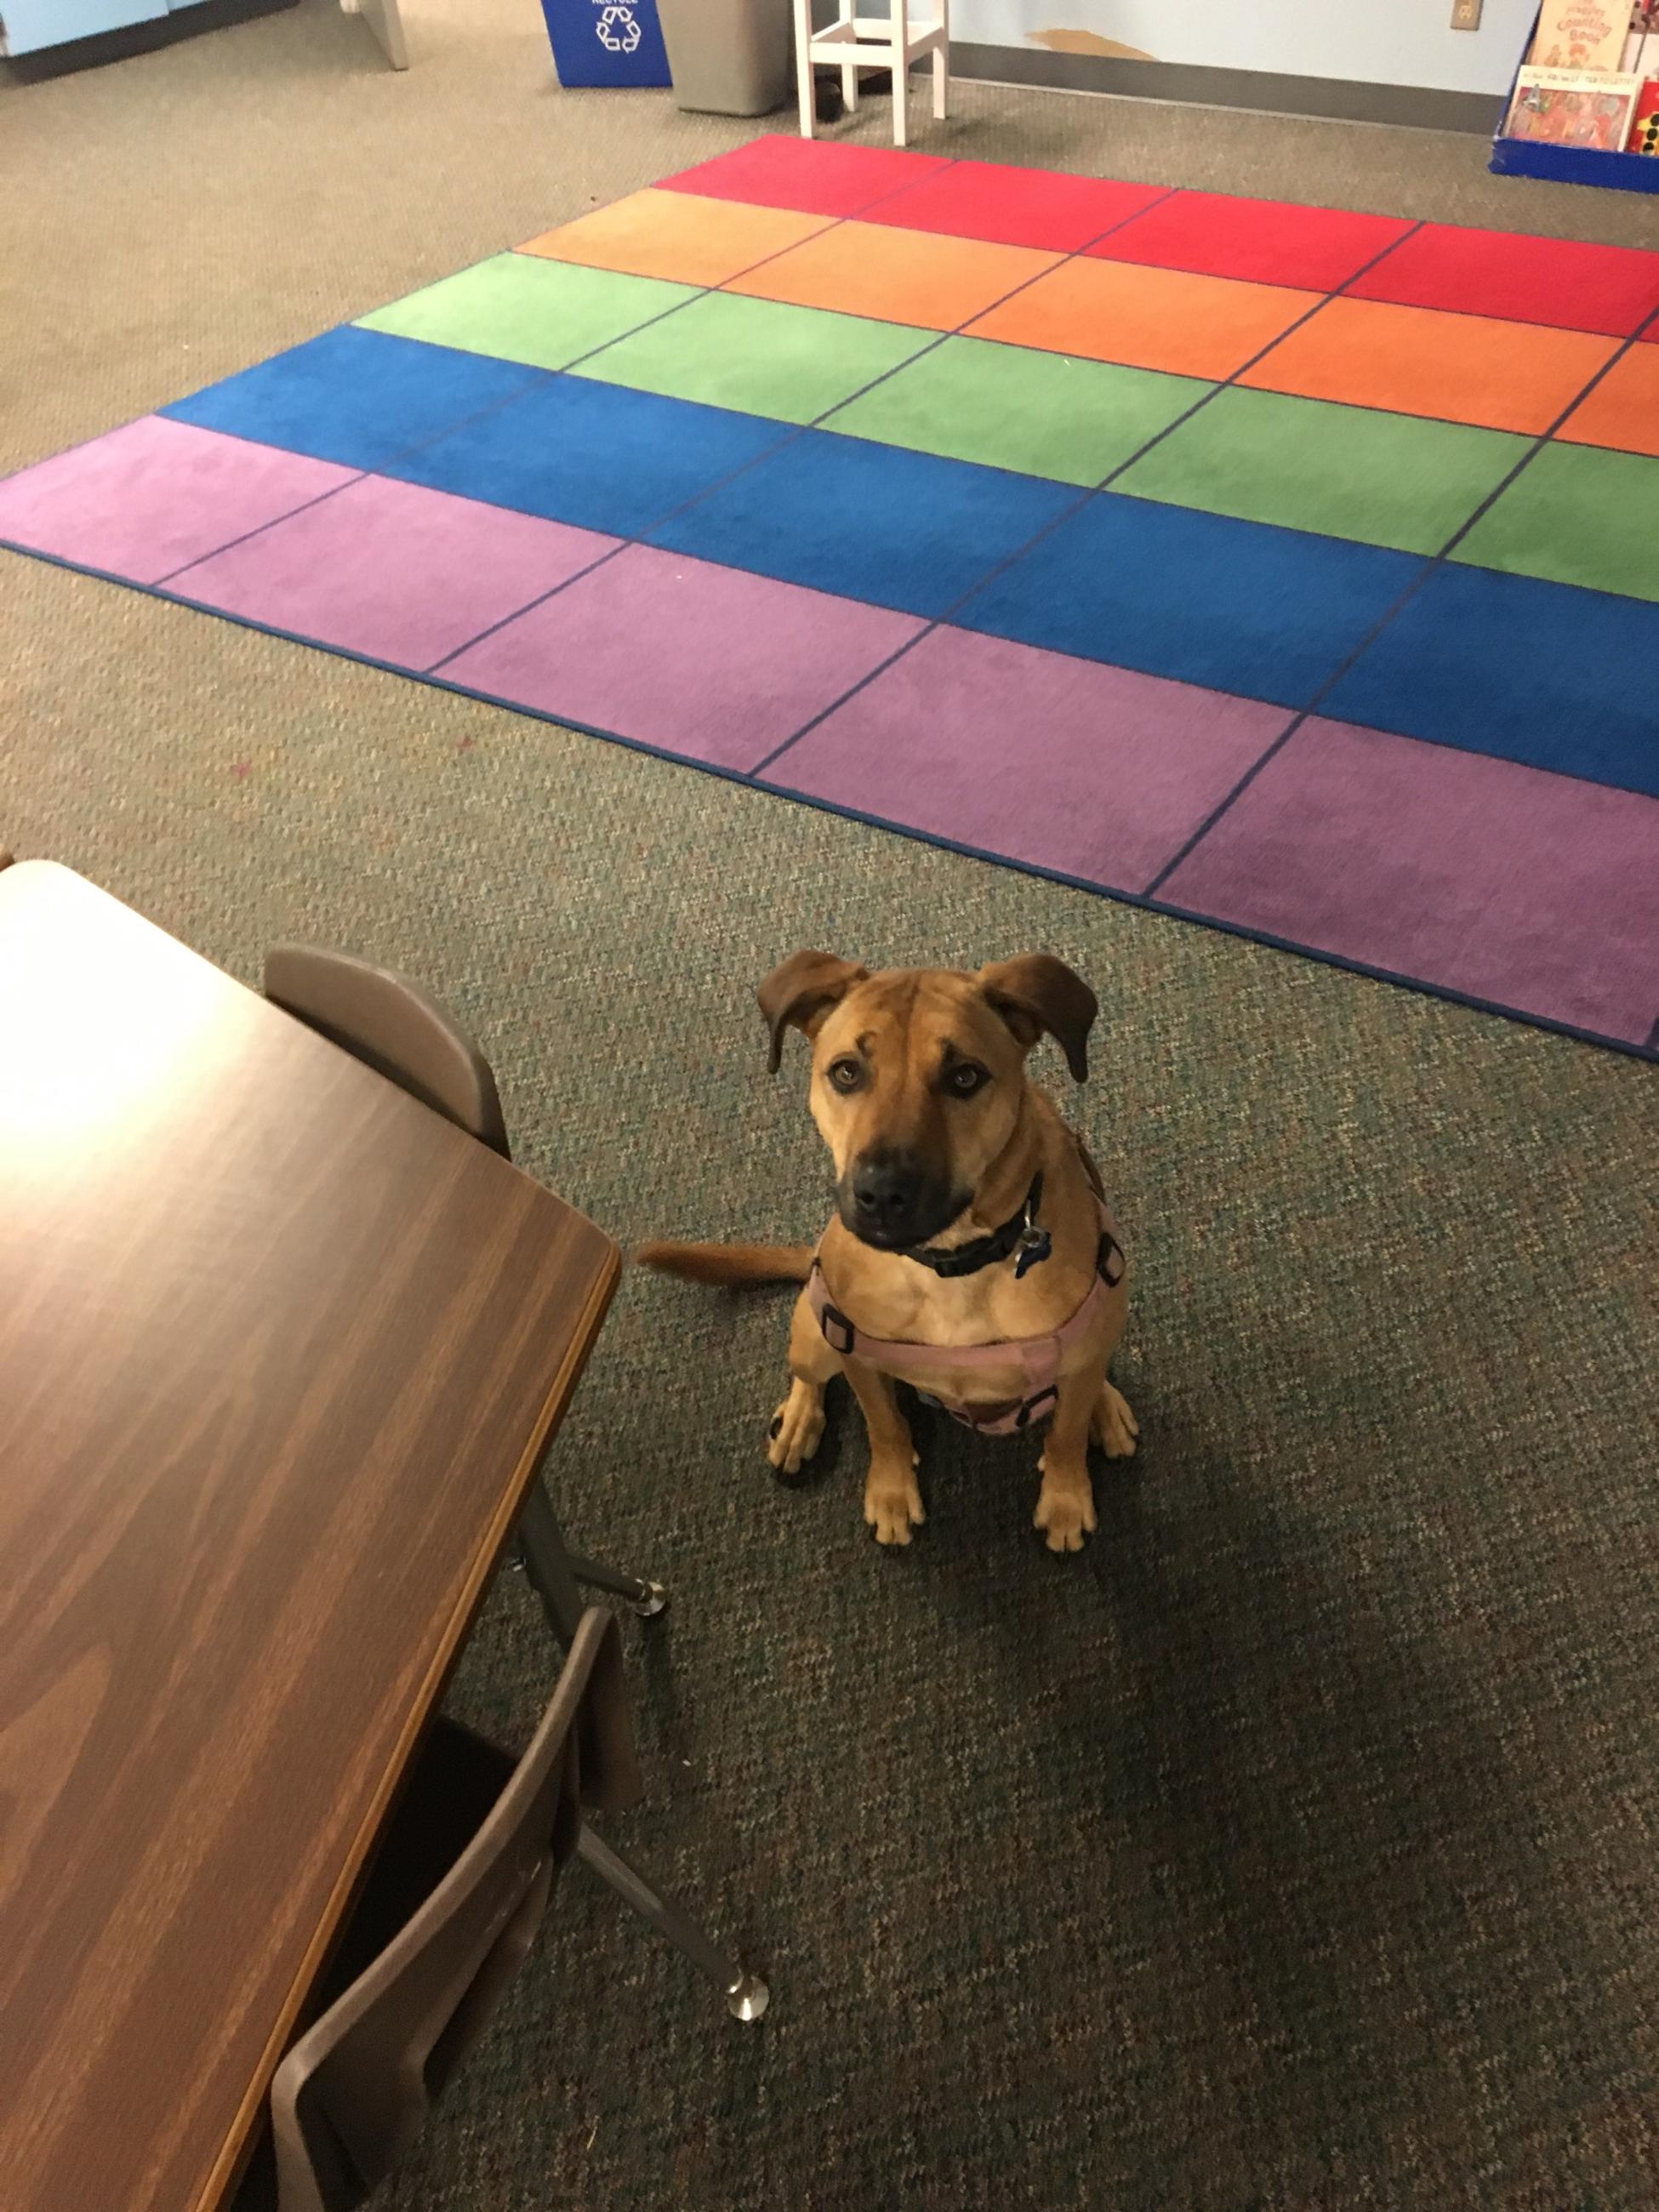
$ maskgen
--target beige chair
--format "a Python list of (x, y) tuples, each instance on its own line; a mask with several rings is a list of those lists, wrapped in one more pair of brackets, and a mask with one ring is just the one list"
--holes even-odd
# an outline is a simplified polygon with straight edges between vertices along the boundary
[[(270, 2116), (234, 2203), (235, 2212), (340, 2212), (359, 2203), (407, 2150), (457, 2060), (471, 2046), (532, 1941), (559, 1869), (574, 1853), (720, 1987), (735, 2018), (758, 2020), (770, 2002), (767, 1984), (718, 1948), (696, 1917), (593, 1832), (583, 1808), (618, 1809), (637, 1800), (640, 1786), (612, 1616), (580, 1606), (577, 1577), (628, 1598), (646, 1616), (666, 1604), (660, 1586), (569, 1554), (540, 1479), (532, 1485), (517, 1534), (525, 1565), (566, 1656), (551, 1703), (521, 1760), (442, 1716), (431, 1728), (319, 1993), (320, 2013), (279, 2066), (270, 2093)], [(497, 1090), (487, 1061), (445, 1008), (396, 972), (319, 947), (275, 946), (264, 969), (266, 997), (506, 1157), (509, 1148)]]
[[(235, 2212), (352, 2212), (409, 2152), (454, 2068), (478, 2040), (504, 1990), (525, 1962), (564, 1864), (579, 1855), (611, 1880), (607, 1853), (583, 1821), (585, 1808), (619, 1809), (638, 1800), (641, 1783), (629, 1722), (616, 1618), (595, 1607), (582, 1615), (545, 1714), (520, 1759), (446, 1717), (430, 1731), (318, 1996), (316, 2015), (281, 2062), (270, 2087), (270, 2122), (235, 2201)], [(743, 2017), (757, 2018), (767, 2002), (763, 1984), (742, 1976)], [(691, 1922), (665, 1929), (684, 1948)]]
[(343, 12), (361, 14), (392, 69), (402, 71), (410, 66), (398, 0), (339, 0)]
[[(510, 1151), (499, 1094), (489, 1062), (452, 1015), (425, 991), (397, 972), (327, 948), (290, 943), (272, 947), (264, 966), (264, 994), (270, 1000), (507, 1158)], [(581, 1608), (575, 1585), (580, 1582), (626, 1599), (642, 1618), (663, 1612), (668, 1601), (660, 1583), (631, 1575), (568, 1550), (539, 1479), (532, 1486), (518, 1534), (521, 1558), (562, 1641), (568, 1643)]]
[(498, 1152), (510, 1158), (505, 1123), (493, 1074), (482, 1054), (445, 1009), (419, 987), (393, 971), (331, 949), (286, 943), (271, 948), (264, 964), (264, 994)]

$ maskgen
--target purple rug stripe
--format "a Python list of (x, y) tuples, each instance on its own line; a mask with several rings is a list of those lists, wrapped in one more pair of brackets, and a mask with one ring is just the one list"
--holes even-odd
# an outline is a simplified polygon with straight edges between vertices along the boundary
[(173, 587), (195, 603), (410, 670), (424, 670), (616, 547), (613, 538), (398, 481), (370, 476), (198, 565)]
[(1139, 891), (1284, 729), (1285, 710), (981, 635), (939, 627), (921, 641), (813, 728), (764, 779), (781, 788), (1060, 873)]
[(847, 684), (848, 673), (872, 667), (921, 629), (919, 619), (650, 548), (633, 546), (448, 661), (444, 676), (459, 685), (727, 771), (745, 773), (785, 735), (813, 715)]
[(19, 545), (138, 583), (149, 585), (356, 479), (356, 471), (152, 415), (33, 466), (0, 483), (0, 535)]
[[(1492, 1015), (1527, 1019), (1547, 1030), (1585, 1043), (1626, 1050), (1659, 1061), (1659, 1017), (1643, 1042), (1578, 1023), (1566, 1016), (1521, 1006), (1462, 988), (1444, 977), (1395, 968), (1210, 911), (1182, 906), (1172, 900), (1136, 893), (1121, 886), (938, 833), (918, 830), (851, 805), (756, 781), (753, 773), (662, 746), (596, 722), (584, 722), (567, 708), (562, 712), (435, 674), (422, 679), (438, 689), (524, 714), (541, 724), (574, 729), (588, 738), (615, 743), (647, 756), (698, 767), (701, 770), (764, 791), (769, 788), (782, 799), (949, 849), (987, 864), (1008, 866), (1046, 880), (1057, 881), (1085, 893), (1110, 896), (1132, 907), (1201, 925), (1293, 955)], [(247, 617), (228, 617), (301, 646), (321, 642)], [(131, 581), (46, 553), (47, 562), (117, 583)], [(134, 588), (171, 603), (180, 603), (171, 586), (139, 585)], [(323, 647), (362, 665), (389, 665), (343, 647)], [(1546, 779), (1570, 789), (1601, 789), (1553, 776)], [(1415, 744), (1388, 737), (1384, 743)], [(1510, 770), (1530, 775), (1538, 771)]]
[[(1527, 1011), (1458, 988), (1449, 982), (1330, 952), (1316, 945), (1146, 895), (935, 834), (915, 830), (904, 823), (778, 785), (753, 787), (774, 792), (778, 798), (991, 866), (1002, 866), (1139, 910), (1197, 925), (1344, 973), (1355, 975), (1484, 1014), (1515, 1020), (1596, 1047), (1610, 1048), (1632, 1057), (1659, 1059), (1659, 1022), (1648, 1047), (1553, 1016)], [(612, 733), (588, 730), (587, 734), (608, 738)], [(753, 785), (753, 778), (733, 778)]]
[(1643, 1047), (1648, 1042), (1659, 963), (1659, 801), (1502, 761), (1312, 718), (1304, 723), (1161, 887), (1170, 904), (1365, 966), (1425, 979), (1474, 999)]

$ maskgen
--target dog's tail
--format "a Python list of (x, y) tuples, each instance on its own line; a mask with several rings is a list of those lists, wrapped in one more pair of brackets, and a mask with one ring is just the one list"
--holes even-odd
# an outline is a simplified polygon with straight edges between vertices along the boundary
[(810, 1275), (814, 1255), (812, 1248), (659, 1242), (645, 1243), (634, 1254), (637, 1263), (701, 1284), (732, 1288), (805, 1282)]

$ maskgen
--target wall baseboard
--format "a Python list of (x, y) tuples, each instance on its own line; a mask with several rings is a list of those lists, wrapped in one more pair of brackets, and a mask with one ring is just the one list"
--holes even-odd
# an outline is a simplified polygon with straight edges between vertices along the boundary
[(952, 41), (951, 68), (961, 77), (1023, 86), (1092, 92), (1336, 119), (1438, 129), (1492, 137), (1504, 106), (1502, 95), (1156, 62)]

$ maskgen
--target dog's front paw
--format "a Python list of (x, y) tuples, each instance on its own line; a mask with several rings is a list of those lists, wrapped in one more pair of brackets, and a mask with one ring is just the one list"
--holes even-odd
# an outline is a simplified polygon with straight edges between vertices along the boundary
[(823, 1389), (797, 1378), (793, 1382), (789, 1395), (775, 1416), (769, 1428), (767, 1455), (773, 1469), (782, 1475), (793, 1475), (813, 1457), (822, 1439), (825, 1423)]
[(918, 1457), (913, 1454), (911, 1468), (908, 1472), (871, 1468), (865, 1493), (865, 1518), (873, 1529), (878, 1541), (885, 1546), (902, 1546), (910, 1543), (912, 1528), (924, 1523), (925, 1515), (915, 1471)]
[(1104, 1382), (1091, 1420), (1091, 1437), (1109, 1460), (1133, 1456), (1139, 1434), (1139, 1425), (1126, 1399), (1109, 1380)]
[(1085, 1534), (1095, 1533), (1097, 1523), (1091, 1485), (1086, 1474), (1063, 1478), (1049, 1474), (1045, 1461), (1039, 1462), (1043, 1478), (1034, 1516), (1034, 1526), (1044, 1533), (1048, 1549), (1057, 1553), (1078, 1552), (1082, 1549)]

